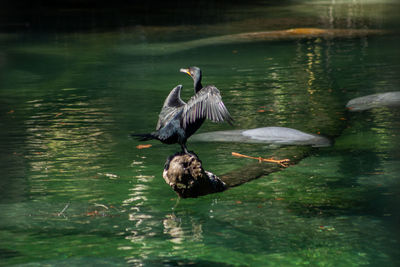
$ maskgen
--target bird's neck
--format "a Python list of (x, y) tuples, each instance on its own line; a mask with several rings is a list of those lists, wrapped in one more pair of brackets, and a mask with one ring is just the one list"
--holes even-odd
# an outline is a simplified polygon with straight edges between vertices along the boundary
[(197, 80), (195, 80), (194, 83), (194, 89), (195, 93), (196, 93), (202, 89), (203, 87), (201, 83), (201, 80), (199, 79)]

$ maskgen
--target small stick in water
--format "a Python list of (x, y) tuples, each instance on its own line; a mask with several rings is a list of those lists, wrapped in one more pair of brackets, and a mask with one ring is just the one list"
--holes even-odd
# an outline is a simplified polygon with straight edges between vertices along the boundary
[(71, 203), (67, 203), (63, 209), (61, 209), (63, 210), (56, 215), (59, 216), (63, 215), (63, 214), (68, 208), (70, 204)]
[(272, 158), (266, 159), (267, 158), (258, 157), (254, 157), (241, 154), (234, 152), (232, 152), (232, 156), (248, 158), (253, 159), (255, 159), (259, 161), (259, 163), (264, 162), (268, 162), (275, 163), (283, 167), (288, 167), (288, 162), (290, 161), (289, 159), (277, 160), (276, 160)]
[(94, 203), (94, 206), (102, 207), (106, 209), (106, 210), (110, 209), (105, 205), (97, 203)]

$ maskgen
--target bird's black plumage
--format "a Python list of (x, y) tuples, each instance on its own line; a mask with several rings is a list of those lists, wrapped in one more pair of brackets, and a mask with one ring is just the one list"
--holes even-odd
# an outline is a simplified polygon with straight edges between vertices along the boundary
[(179, 96), (183, 85), (178, 85), (171, 91), (166, 99), (159, 115), (159, 119), (156, 127), (156, 131), (149, 134), (136, 135), (142, 140), (157, 139), (164, 143), (168, 144), (179, 143), (185, 153), (188, 153), (186, 146), (187, 139), (198, 130), (206, 119), (216, 122), (228, 121), (231, 125), (233, 121), (221, 98), (220, 92), (215, 86), (211, 85), (203, 87), (201, 83), (202, 76), (201, 71), (198, 67), (191, 67), (187, 69), (181, 69), (180, 71), (188, 74), (193, 78), (195, 95), (191, 97), (186, 104)]

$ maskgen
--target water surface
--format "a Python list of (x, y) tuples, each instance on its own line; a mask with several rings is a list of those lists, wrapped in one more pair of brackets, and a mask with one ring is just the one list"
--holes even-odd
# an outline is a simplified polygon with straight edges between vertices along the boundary
[[(250, 4), (229, 10), (221, 9), (222, 19), (207, 24), (184, 21), (173, 25), (122, 25), (116, 29), (66, 32), (40, 31), (0, 34), (0, 41), (0, 241), (0, 265), (133, 265), (268, 266), (315, 265), (338, 266), (399, 266), (399, 147), (400, 109), (382, 107), (359, 113), (349, 113), (344, 109), (348, 100), (368, 94), (399, 90), (399, 72), (398, 37), (394, 34), (348, 38), (308, 38), (240, 43), (212, 44), (179, 49), (181, 42), (234, 33), (302, 27), (391, 29), (396, 23), (392, 9), (398, 6), (394, 2), (356, 1), (317, 1), (311, 6), (308, 1), (295, 1), (283, 6)], [(199, 132), (281, 126), (336, 138), (333, 147), (318, 149), (297, 165), (220, 193), (193, 199), (179, 199), (162, 179), (162, 168), (166, 158), (179, 150), (179, 146), (150, 142), (153, 146), (147, 149), (137, 149), (138, 141), (129, 138), (130, 132), (141, 133), (153, 130), (164, 99), (173, 87), (183, 83), (182, 99), (192, 96), (192, 81), (178, 69), (196, 64), (203, 69), (204, 83), (213, 83), (221, 90), (224, 101), (235, 120), (235, 125), (205, 123)], [(232, 151), (248, 155), (268, 157), (276, 148), (254, 144), (222, 143), (192, 143), (187, 146), (200, 156), (206, 169), (220, 175), (238, 168), (245, 168), (252, 160), (231, 157)]]

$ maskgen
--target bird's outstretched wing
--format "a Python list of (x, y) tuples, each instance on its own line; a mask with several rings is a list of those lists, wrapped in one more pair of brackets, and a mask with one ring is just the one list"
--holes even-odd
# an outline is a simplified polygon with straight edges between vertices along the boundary
[(223, 102), (221, 97), (220, 92), (215, 86), (210, 85), (203, 88), (192, 97), (187, 103), (184, 107), (183, 112), (183, 127), (185, 128), (189, 125), (193, 123), (198, 119), (202, 119), (206, 118), (214, 122), (219, 122), (226, 121), (231, 125), (233, 120)]
[(186, 103), (180, 98), (180, 93), (183, 85), (179, 85), (172, 89), (168, 96), (165, 100), (163, 106), (159, 115), (159, 119), (156, 128), (156, 130), (158, 130), (164, 126), (174, 118), (183, 108), (183, 107)]

